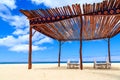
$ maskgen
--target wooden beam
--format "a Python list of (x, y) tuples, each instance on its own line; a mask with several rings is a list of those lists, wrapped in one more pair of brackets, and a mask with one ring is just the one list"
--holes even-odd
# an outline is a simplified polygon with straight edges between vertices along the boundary
[(36, 32), (36, 30), (35, 30), (32, 35), (33, 37)]
[(54, 34), (51, 35), (45, 30), (42, 29), (44, 28), (35, 26), (34, 25), (33, 29), (49, 37), (53, 39), (60, 40), (55, 36), (52, 35)]
[(32, 27), (30, 25), (29, 34), (29, 50), (28, 63), (28, 69), (32, 69)]
[(82, 56), (82, 34), (81, 36), (82, 32), (81, 30), (80, 37), (80, 69), (82, 70), (83, 69)]
[(58, 67), (60, 67), (60, 63), (61, 55), (61, 41), (59, 41), (59, 49), (58, 60)]
[(111, 64), (111, 60), (110, 49), (110, 38), (108, 38), (108, 59)]
[[(64, 18), (61, 17), (63, 16), (58, 16), (61, 18), (57, 19), (57, 17), (48, 17), (48, 18), (44, 17), (43, 18), (37, 17), (28, 19), (30, 20), (30, 25), (34, 26), (36, 24), (40, 24), (51, 23), (65, 20), (74, 18), (82, 16), (104, 16), (102, 17), (107, 16), (119, 16), (120, 14), (112, 14), (114, 15), (109, 14), (105, 15), (105, 14), (98, 15), (100, 14), (83, 14), (79, 15), (72, 15), (64, 16)], [(50, 20), (46, 20), (49, 18)], [(54, 18), (53, 20), (51, 19)]]
[(82, 70), (83, 69), (82, 56), (82, 29), (83, 25), (82, 16), (80, 18), (81, 22), (80, 25), (81, 23), (80, 32), (80, 69)]

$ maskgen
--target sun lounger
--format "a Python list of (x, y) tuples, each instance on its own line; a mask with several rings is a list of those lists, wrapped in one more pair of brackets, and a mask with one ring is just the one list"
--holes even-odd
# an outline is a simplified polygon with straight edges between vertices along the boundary
[(111, 67), (111, 63), (109, 62), (101, 63), (97, 63), (95, 60), (94, 62), (94, 68), (97, 68), (95, 69), (99, 68), (110, 69)]
[(67, 63), (67, 68), (70, 69), (75, 69), (79, 68), (79, 62), (75, 63), (77, 62), (72, 61), (72, 62), (68, 60)]

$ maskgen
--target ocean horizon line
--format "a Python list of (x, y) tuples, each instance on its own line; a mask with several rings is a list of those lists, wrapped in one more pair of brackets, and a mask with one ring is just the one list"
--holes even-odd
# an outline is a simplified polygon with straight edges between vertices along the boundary
[[(59, 62), (57, 61), (34, 61), (31, 63), (36, 64), (54, 64)], [(28, 62), (0, 62), (0, 64), (28, 64)], [(83, 61), (83, 63), (94, 63), (94, 61)], [(120, 61), (111, 61), (111, 63), (120, 63)], [(67, 61), (61, 61), (61, 63), (67, 63)], [(106, 62), (104, 61), (96, 61), (100, 63), (102, 62)], [(76, 62), (77, 63), (79, 61), (73, 61), (71, 62)]]

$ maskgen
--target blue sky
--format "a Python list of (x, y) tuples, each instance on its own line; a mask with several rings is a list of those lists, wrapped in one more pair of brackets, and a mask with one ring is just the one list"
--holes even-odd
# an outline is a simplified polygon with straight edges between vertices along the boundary
[[(42, 9), (58, 7), (64, 6), (69, 4), (70, 5), (74, 3), (80, 3), (82, 4), (87, 2), (88, 3), (99, 2), (103, 0), (69, 0), (71, 1), (67, 0), (0, 0), (0, 62), (19, 62), (23, 61), (27, 62), (28, 58), (28, 49), (29, 31), (29, 24), (27, 19), (24, 15), (19, 12), (20, 9), (29, 9), (27, 10), (33, 9), (37, 9), (42, 8)], [(33, 37), (33, 61), (57, 61), (58, 59), (58, 41), (52, 39), (46, 36), (39, 33), (36, 33)], [(107, 44), (106, 40), (97, 40), (99, 41), (93, 40), (95, 41), (84, 41), (83, 44), (83, 59), (84, 61), (88, 60), (92, 60), (91, 61), (95, 59), (98, 60), (105, 60), (107, 57)], [(78, 60), (79, 58), (79, 41), (70, 42), (72, 41), (68, 42), (65, 42), (62, 46), (61, 60), (64, 61), (69, 59), (72, 60)], [(120, 62), (120, 34), (118, 34), (118, 35), (112, 38), (111, 41), (111, 52), (112, 60), (119, 60)]]

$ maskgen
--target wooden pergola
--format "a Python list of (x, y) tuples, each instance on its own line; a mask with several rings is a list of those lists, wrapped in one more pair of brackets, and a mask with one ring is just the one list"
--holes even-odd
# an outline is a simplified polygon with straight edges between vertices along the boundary
[(111, 62), (110, 53), (110, 38), (111, 38), (116, 35), (120, 32), (120, 0), (104, 0), (103, 2), (90, 4), (83, 4), (82, 8), (80, 5), (81, 4), (74, 4), (71, 6), (65, 6), (57, 8), (45, 9), (46, 10), (41, 9), (33, 10), (20, 10), (29, 20), (30, 24), (30, 28), (29, 43), (29, 54), (28, 65), (28, 69), (31, 69), (32, 67), (32, 36), (33, 36), (35, 32), (32, 32), (32, 29), (41, 33), (60, 42), (59, 47), (58, 66), (60, 66), (61, 45), (61, 41), (72, 41), (76, 40), (80, 41), (80, 67), (81, 71), (83, 69), (82, 58), (82, 41), (85, 40), (89, 40), (104, 39), (108, 38), (108, 54), (109, 62)]

